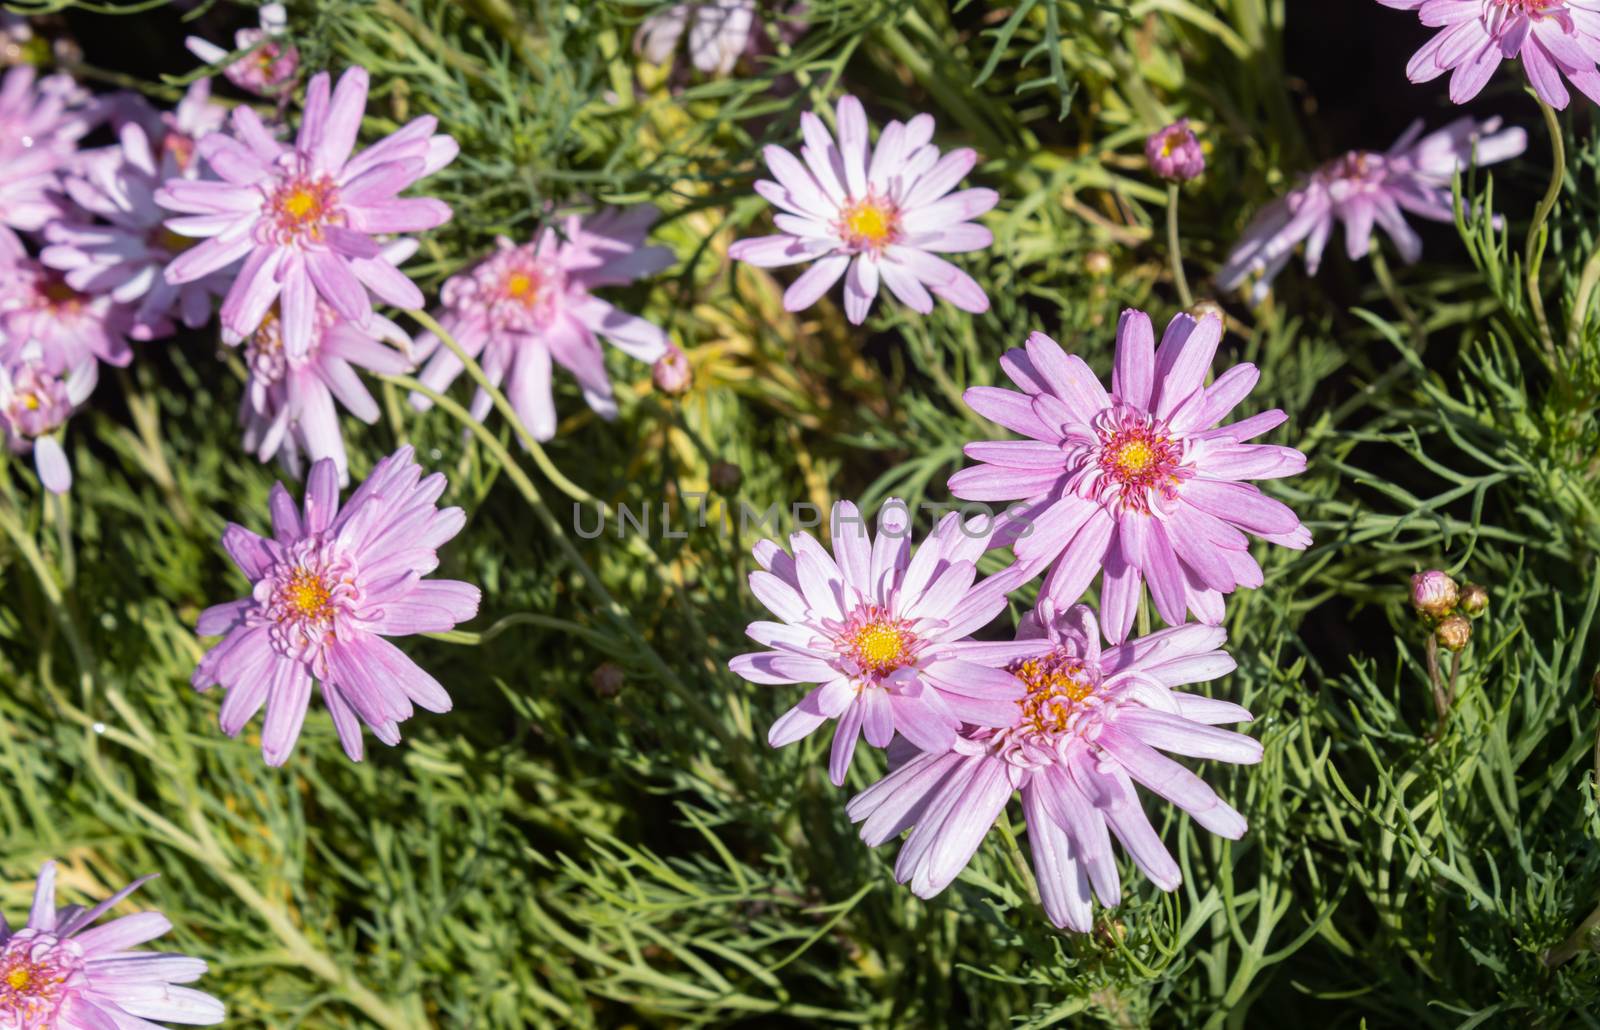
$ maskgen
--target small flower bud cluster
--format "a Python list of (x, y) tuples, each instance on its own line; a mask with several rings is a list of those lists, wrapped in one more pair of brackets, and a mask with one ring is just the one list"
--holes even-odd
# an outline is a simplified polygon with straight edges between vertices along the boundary
[(1469, 619), (1479, 617), (1487, 611), (1489, 600), (1487, 588), (1472, 582), (1460, 587), (1447, 573), (1440, 570), (1428, 570), (1413, 575), (1411, 583), (1411, 602), (1418, 615), (1432, 627), (1438, 646), (1457, 653), (1465, 648), (1471, 637), (1472, 628)]

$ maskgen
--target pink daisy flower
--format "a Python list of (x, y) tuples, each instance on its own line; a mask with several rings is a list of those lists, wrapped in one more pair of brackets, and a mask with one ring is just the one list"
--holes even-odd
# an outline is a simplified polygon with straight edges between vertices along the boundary
[(1019, 625), (1018, 642), (1032, 643), (1036, 649), (1008, 666), (1027, 689), (1004, 726), (968, 731), (950, 752), (919, 754), (849, 801), (847, 811), (867, 844), (875, 847), (911, 828), (895, 866), (895, 877), (925, 899), (936, 895), (956, 879), (1014, 793), (1019, 791), (1041, 899), (1052, 924), (1084, 933), (1092, 928), (1091, 890), (1108, 907), (1120, 903), (1121, 885), (1110, 842), (1113, 835), (1143, 874), (1165, 892), (1177, 889), (1182, 874), (1137, 799), (1136, 783), (1189, 813), (1200, 827), (1229, 839), (1240, 839), (1248, 828), (1245, 819), (1200, 778), (1160, 752), (1241, 764), (1259, 763), (1264, 751), (1258, 741), (1215, 725), (1251, 721), (1251, 714), (1238, 705), (1173, 689), (1218, 678), (1237, 666), (1220, 647), (1226, 636), (1220, 628), (1192, 625), (1169, 629), (1102, 651), (1093, 611), (1080, 604), (1059, 615), (1048, 599)]
[(1017, 653), (1015, 645), (971, 641), (970, 635), (993, 620), (1006, 606), (1008, 593), (1024, 580), (1016, 566), (975, 585), (977, 559), (987, 547), (987, 534), (971, 533), (952, 512), (912, 554), (908, 508), (892, 498), (880, 512), (875, 540), (853, 503), (838, 501), (832, 512), (833, 555), (803, 531), (791, 534), (792, 555), (766, 540), (753, 550), (761, 569), (750, 575), (751, 591), (781, 622), (758, 621), (749, 625), (747, 635), (771, 650), (739, 655), (728, 667), (750, 682), (765, 684), (819, 683), (769, 729), (769, 745), (779, 748), (806, 737), (830, 719), (837, 719), (830, 760), (831, 782), (842, 785), (859, 737), (876, 747), (886, 747), (897, 731), (922, 750), (938, 753), (953, 747), (962, 723), (996, 727), (1010, 723), (1023, 685), (1001, 667)]
[[(615, 418), (617, 410), (598, 337), (640, 361), (653, 363), (668, 353), (669, 337), (660, 327), (619, 310), (590, 292), (599, 288), (625, 284), (670, 266), (674, 255), (665, 247), (643, 245), (649, 228), (658, 215), (654, 207), (642, 206), (623, 210), (610, 210), (585, 218), (567, 216), (560, 231), (548, 226), (533, 243), (517, 245), (501, 237), (494, 253), (469, 270), (448, 280), (440, 293), (444, 306), (437, 319), (468, 355), (478, 360), (495, 386), (507, 381), (506, 396), (525, 426), (541, 441), (553, 437), (557, 425), (551, 374), (552, 360), (575, 375), (588, 405), (605, 419)], [(432, 356), (418, 378), (431, 389), (444, 391), (464, 369), (460, 360), (430, 333), (418, 337), (419, 351)], [(470, 411), (481, 422), (492, 405), (491, 397), (479, 390)], [(417, 410), (427, 410), (432, 403), (419, 393), (411, 396)]]
[(87, 361), (98, 360), (117, 367), (127, 366), (133, 354), (127, 338), (132, 328), (131, 311), (108, 295), (92, 295), (73, 288), (62, 273), (25, 257), (0, 267), (0, 361), (13, 357), (25, 346), (37, 343), (43, 364), (52, 372), (61, 373), (78, 367)]
[(166, 223), (175, 234), (206, 240), (172, 260), (164, 274), (175, 287), (195, 282), (245, 259), (221, 307), (222, 325), (243, 337), (254, 331), (280, 296), (285, 340), (296, 352), (309, 348), (314, 333), (318, 295), (347, 319), (363, 325), (372, 312), (370, 294), (399, 308), (422, 308), (424, 297), (412, 281), (382, 257), (376, 236), (429, 230), (449, 220), (450, 208), (434, 198), (399, 198), (397, 193), (449, 163), (458, 149), (451, 138), (434, 134), (435, 118), (423, 116), (352, 158), (368, 91), (368, 75), (362, 68), (347, 70), (330, 95), (330, 77), (324, 72), (311, 78), (298, 138), (292, 148), (274, 139), (251, 108), (242, 105), (232, 111), (233, 134), (215, 132), (199, 140), (199, 154), (222, 181), (169, 180), (156, 194), (157, 204), (184, 215)]
[(40, 254), (41, 263), (63, 272), (67, 285), (84, 294), (109, 294), (113, 301), (130, 306), (129, 334), (138, 341), (165, 337), (175, 332), (174, 314), (191, 330), (205, 325), (211, 317), (214, 299), (228, 290), (231, 269), (222, 269), (180, 286), (169, 283), (162, 273), (175, 257), (195, 244), (192, 239), (175, 234), (163, 224), (164, 214), (153, 198), (165, 181), (187, 177), (180, 160), (182, 148), (162, 148), (158, 155), (144, 129), (130, 121), (120, 129), (120, 145), (105, 159), (90, 160), (63, 178), (66, 192), (84, 213), (102, 220), (97, 224), (77, 214), (50, 223), (44, 231), (49, 244)]
[(0, 1026), (22, 1030), (131, 1030), (155, 1027), (154, 1021), (192, 1025), (221, 1024), (226, 1014), (223, 1004), (208, 994), (179, 985), (196, 981), (207, 972), (206, 962), (189, 956), (135, 950), (138, 946), (161, 937), (173, 926), (160, 912), (149, 911), (123, 916), (91, 930), (90, 925), (153, 877), (143, 877), (90, 909), (78, 906), (56, 907), (55, 864), (47, 861), (39, 873), (28, 922), (14, 931), (0, 917)]
[(54, 493), (66, 493), (72, 485), (72, 471), (65, 452), (56, 434), (74, 411), (92, 394), (97, 382), (98, 364), (92, 360), (82, 363), (65, 375), (52, 372), (47, 368), (37, 343), (24, 346), (13, 360), (0, 361), (0, 435), (11, 452), (20, 455), (32, 452), (40, 482)]
[(194, 36), (186, 37), (184, 46), (200, 60), (210, 65), (223, 65), (222, 74), (237, 87), (263, 97), (279, 96), (292, 83), (298, 70), (299, 55), (295, 47), (281, 41), (287, 26), (286, 8), (276, 2), (262, 5), (259, 14), (259, 28), (236, 31), (234, 51), (251, 51), (241, 57), (223, 66), (232, 51)]
[(886, 125), (875, 148), (868, 144), (868, 124), (861, 103), (848, 95), (837, 104), (838, 143), (813, 112), (802, 113), (803, 162), (782, 147), (770, 144), (763, 153), (775, 181), (757, 180), (755, 190), (784, 211), (773, 218), (781, 234), (737, 241), (728, 249), (731, 258), (764, 268), (814, 262), (784, 293), (784, 309), (799, 312), (819, 300), (841, 277), (845, 277), (845, 312), (854, 325), (864, 322), (882, 283), (911, 310), (930, 313), (934, 294), (963, 310), (976, 313), (988, 310), (989, 300), (976, 280), (937, 254), (980, 250), (993, 244), (991, 232), (971, 221), (996, 206), (999, 194), (983, 187), (949, 193), (977, 162), (976, 151), (964, 148), (943, 155), (930, 143), (935, 123), (929, 114)]
[(375, 313), (364, 328), (343, 318), (326, 303), (318, 303), (316, 331), (310, 349), (296, 353), (284, 347), (278, 314), (274, 308), (247, 339), (225, 331), (222, 339), (231, 346), (243, 345), (249, 375), (240, 409), (244, 447), (264, 463), (279, 455), (292, 476), (302, 475), (302, 452), (314, 463), (326, 459), (333, 460), (341, 485), (348, 483), (348, 459), (339, 424), (336, 401), (363, 422), (376, 425), (381, 410), (355, 371), (358, 367), (380, 374), (399, 374), (410, 370), (410, 338), (397, 324)]
[(62, 213), (57, 173), (74, 154), (77, 140), (89, 131), (93, 120), (84, 107), (74, 81), (61, 74), (38, 80), (32, 66), (20, 65), (9, 69), (0, 81), (0, 257), (22, 253), (16, 231), (36, 232)]
[(1253, 304), (1264, 299), (1278, 273), (1285, 267), (1298, 244), (1304, 241), (1307, 273), (1315, 276), (1336, 221), (1343, 223), (1348, 257), (1357, 261), (1368, 255), (1375, 225), (1383, 229), (1408, 264), (1421, 257), (1421, 240), (1404, 219), (1407, 213), (1435, 222), (1451, 222), (1453, 217), (1452, 177), (1475, 163), (1479, 167), (1514, 158), (1526, 150), (1526, 131), (1517, 127), (1502, 130), (1499, 117), (1481, 121), (1463, 117), (1423, 138), (1421, 121), (1414, 122), (1387, 152), (1352, 151), (1303, 177), (1292, 192), (1263, 209), (1252, 221), (1215, 279), (1220, 290), (1233, 290), (1252, 273), (1260, 275), (1250, 294)]
[(1504, 59), (1518, 58), (1537, 95), (1553, 108), (1564, 109), (1570, 100), (1563, 76), (1593, 101), (1600, 102), (1600, 73), (1595, 66), (1600, 57), (1600, 0), (1377, 0), (1386, 7), (1418, 11), (1423, 25), (1442, 29), (1408, 62), (1407, 75), (1412, 83), (1424, 83), (1451, 72), (1449, 98), (1458, 105), (1473, 99), (1483, 88)]
[(250, 596), (206, 609), (197, 622), (200, 636), (224, 636), (202, 659), (191, 681), (201, 691), (217, 683), (228, 689), (219, 714), (222, 731), (235, 737), (265, 704), (262, 751), (268, 765), (282, 765), (291, 754), (302, 728), (315, 678), (347, 755), (356, 762), (363, 758), (362, 722), (386, 745), (400, 742), (399, 723), (411, 717), (414, 703), (431, 712), (449, 712), (452, 700), (439, 683), (386, 638), (447, 630), (477, 615), (479, 588), (453, 580), (423, 580), (438, 567), (437, 548), (460, 532), (466, 518), (460, 509), (435, 507), (447, 484), (440, 473), (424, 478), (408, 445), (378, 463), (341, 510), (337, 469), (331, 458), (316, 462), (309, 474), (302, 513), (280, 482), (270, 498), (274, 535), (266, 539), (240, 526), (228, 526), (222, 544), (253, 586)]
[(1030, 439), (1023, 441), (988, 441), (966, 444), (965, 454), (982, 463), (953, 475), (948, 484), (953, 495), (971, 501), (1022, 501), (1025, 511), (1010, 534), (1017, 559), (1035, 570), (1053, 562), (1043, 590), (1059, 609), (1077, 601), (1103, 569), (1100, 614), (1110, 641), (1121, 644), (1133, 623), (1143, 584), (1148, 580), (1157, 611), (1170, 626), (1183, 624), (1187, 610), (1213, 626), (1223, 618), (1223, 595), (1240, 586), (1260, 586), (1263, 572), (1249, 553), (1246, 532), (1297, 550), (1309, 546), (1312, 538), (1291, 509), (1241, 481), (1289, 476), (1304, 470), (1305, 456), (1294, 448), (1246, 443), (1285, 421), (1279, 409), (1224, 426), (1217, 425), (1250, 391), (1260, 376), (1254, 365), (1239, 364), (1204, 386), (1223, 328), (1218, 316), (1174, 318), (1156, 351), (1151, 321), (1143, 312), (1128, 310), (1119, 321), (1112, 393), (1107, 392), (1085, 363), (1039, 332), (1001, 359), (1001, 366), (1022, 392), (990, 387), (971, 387), (963, 397), (975, 412)]

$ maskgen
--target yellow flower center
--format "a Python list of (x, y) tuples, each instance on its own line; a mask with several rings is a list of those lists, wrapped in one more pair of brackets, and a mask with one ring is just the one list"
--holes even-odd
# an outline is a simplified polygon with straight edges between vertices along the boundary
[(865, 679), (874, 681), (915, 662), (918, 642), (909, 622), (896, 618), (881, 606), (872, 605), (856, 610), (835, 642), (841, 655), (854, 661), (860, 668)]
[(331, 614), (330, 593), (319, 577), (304, 567), (296, 570), (283, 589), (283, 599), (292, 614), (298, 618), (312, 620), (323, 618)]
[(505, 289), (508, 296), (530, 305), (536, 301), (539, 294), (538, 283), (535, 277), (525, 272), (518, 272), (511, 274), (506, 280)]
[(896, 241), (899, 236), (899, 212), (892, 206), (870, 195), (865, 199), (851, 204), (842, 210), (838, 227), (840, 233), (845, 242), (856, 247), (876, 251)]
[(294, 190), (281, 202), (281, 209), (297, 220), (305, 221), (315, 213), (320, 212), (320, 204), (318, 198), (308, 189), (302, 187)]
[(31, 992), (34, 985), (34, 970), (32, 966), (26, 965), (21, 965), (9, 972), (5, 978), (5, 983), (13, 990), (19, 992)]
[(1083, 663), (1074, 658), (1049, 655), (1038, 658), (1028, 659), (1010, 669), (1025, 685), (1028, 694), (1017, 702), (1023, 711), (1023, 722), (1041, 732), (1056, 733), (1065, 732), (1070, 717), (1080, 704), (1094, 692), (1094, 684)]
[(1116, 468), (1125, 476), (1130, 477), (1137, 476), (1149, 471), (1156, 459), (1156, 454), (1147, 439), (1136, 437), (1128, 440), (1116, 448), (1111, 459)]
[(906, 650), (905, 634), (897, 627), (881, 623), (873, 623), (861, 628), (854, 637), (854, 647), (864, 664), (874, 667), (891, 667), (899, 663)]
[(26, 392), (22, 394), (22, 402), (24, 407), (30, 411), (36, 411), (40, 409), (42, 405), (40, 400), (37, 394), (32, 392)]

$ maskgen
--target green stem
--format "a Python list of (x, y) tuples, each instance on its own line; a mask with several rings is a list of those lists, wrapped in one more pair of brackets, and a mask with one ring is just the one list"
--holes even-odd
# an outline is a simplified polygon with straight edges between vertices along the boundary
[(1555, 111), (1541, 98), (1536, 97), (1550, 135), (1553, 157), (1551, 178), (1545, 194), (1537, 208), (1527, 236), (1524, 267), (1526, 292), (1545, 355), (1554, 369), (1557, 355), (1553, 336), (1546, 314), (1540, 284), (1540, 271), (1548, 233), (1548, 219), (1558, 200), (1564, 182), (1565, 170), (1565, 151), (1563, 134)]
[(1569, 357), (1578, 354), (1584, 332), (1587, 328), (1589, 312), (1594, 291), (1600, 282), (1600, 246), (1597, 246), (1583, 267), (1574, 303), (1569, 316), (1567, 339), (1567, 349)]
[(1182, 306), (1187, 309), (1193, 306), (1193, 298), (1184, 271), (1180, 244), (1179, 221), (1179, 185), (1175, 182), (1168, 185), (1166, 219), (1167, 243), (1172, 274)]

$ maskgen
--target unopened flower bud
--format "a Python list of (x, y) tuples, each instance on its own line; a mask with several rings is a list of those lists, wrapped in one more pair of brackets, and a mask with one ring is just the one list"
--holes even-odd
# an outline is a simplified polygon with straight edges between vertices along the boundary
[(1418, 613), (1431, 618), (1442, 618), (1450, 614), (1457, 604), (1459, 593), (1458, 586), (1452, 578), (1440, 570), (1428, 570), (1412, 576), (1411, 603)]
[(603, 698), (615, 697), (621, 690), (625, 682), (625, 674), (622, 668), (614, 662), (606, 661), (596, 667), (591, 676), (591, 685), (596, 694)]
[(1439, 645), (1450, 652), (1458, 652), (1464, 649), (1470, 640), (1472, 629), (1470, 621), (1464, 616), (1456, 614), (1444, 618), (1436, 628), (1435, 633)]
[(688, 390), (692, 382), (692, 369), (686, 354), (674, 344), (669, 344), (667, 353), (653, 365), (652, 378), (657, 388), (670, 395), (680, 395)]
[(1476, 617), (1482, 615), (1487, 609), (1489, 602), (1489, 595), (1487, 590), (1484, 586), (1474, 583), (1468, 583), (1460, 590), (1459, 607), (1468, 617)]
[(720, 460), (712, 464), (709, 471), (709, 482), (712, 489), (722, 494), (730, 494), (737, 491), (742, 482), (742, 470), (738, 465)]
[(1084, 262), (1086, 271), (1091, 275), (1097, 277), (1109, 276), (1113, 270), (1113, 262), (1111, 256), (1103, 250), (1093, 250), (1085, 255)]
[(1199, 142), (1189, 127), (1187, 119), (1183, 119), (1151, 135), (1147, 141), (1145, 151), (1153, 171), (1161, 177), (1173, 182), (1184, 182), (1196, 179), (1205, 169), (1205, 159)]
[(1226, 321), (1226, 310), (1216, 301), (1209, 298), (1203, 298), (1195, 302), (1187, 311), (1196, 321), (1202, 321), (1209, 317), (1213, 317)]

